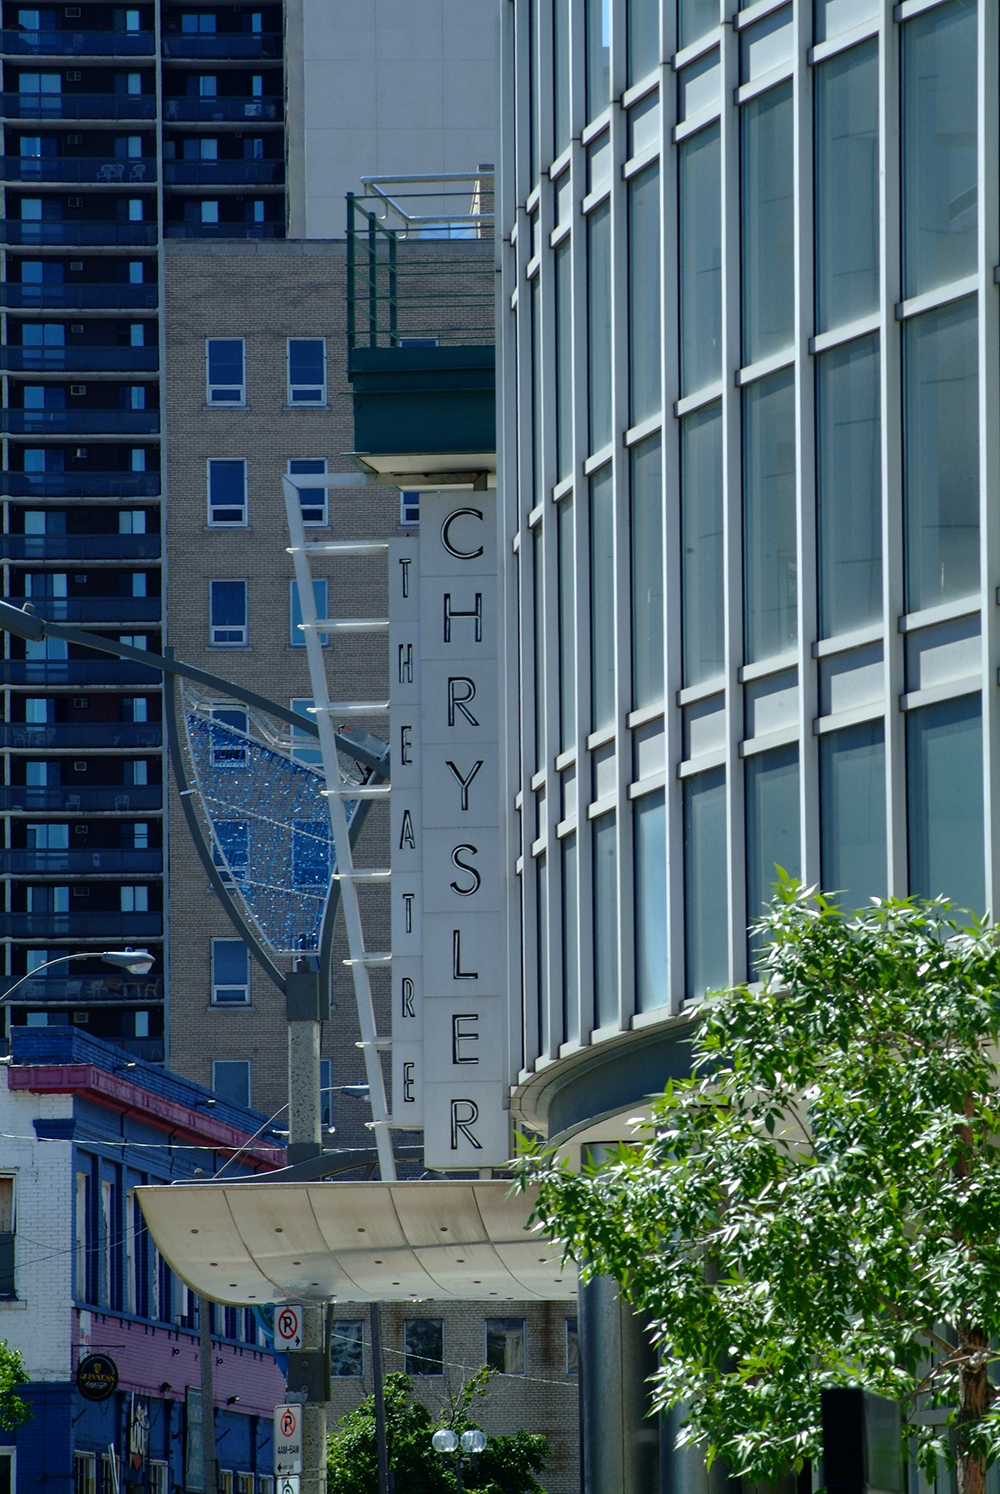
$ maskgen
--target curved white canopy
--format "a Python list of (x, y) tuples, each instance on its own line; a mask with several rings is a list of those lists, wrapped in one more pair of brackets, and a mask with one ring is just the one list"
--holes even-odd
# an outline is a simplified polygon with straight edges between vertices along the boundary
[(192, 1184), (138, 1188), (137, 1194), (154, 1242), (171, 1268), (193, 1291), (230, 1306), (315, 1299), (357, 1301), (572, 1299), (576, 1294), (577, 1272), (538, 1230), (527, 1226), (533, 1196), (509, 1193), (509, 1181), (438, 1181)]

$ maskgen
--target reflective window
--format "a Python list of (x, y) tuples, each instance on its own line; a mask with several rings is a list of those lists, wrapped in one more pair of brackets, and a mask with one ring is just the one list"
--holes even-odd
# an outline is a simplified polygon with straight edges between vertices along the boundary
[(247, 489), (245, 460), (213, 459), (207, 463), (208, 491), (208, 521), (210, 526), (247, 525)]
[(716, 123), (683, 142), (678, 149), (679, 189), (679, 258), (681, 357), (681, 385), (683, 394), (691, 394), (721, 379), (721, 219), (720, 126)]
[(628, 112), (628, 154), (630, 158), (636, 156), (649, 149), (658, 146), (660, 137), (660, 128), (659, 91), (654, 91), (646, 96)]
[(533, 472), (533, 504), (537, 505), (545, 498), (544, 447), (542, 433), (543, 406), (542, 356), (543, 331), (540, 300), (539, 279), (537, 275), (532, 279), (530, 286), (531, 381), (532, 448)]
[(750, 662), (775, 656), (795, 646), (797, 639), (797, 578), (795, 488), (795, 409), (793, 372), (789, 369), (753, 383), (744, 390), (744, 581), (746, 661)]
[(333, 1320), (330, 1341), (330, 1358), (331, 1376), (336, 1377), (361, 1377), (364, 1371), (364, 1326), (362, 1320)]
[(570, 98), (570, 0), (553, 0), (553, 100), (554, 122), (554, 153), (557, 157), (568, 145), (572, 136)]
[(644, 78), (655, 69), (660, 59), (659, 25), (660, 9), (659, 0), (628, 0), (627, 13), (628, 81), (629, 87)]
[(635, 966), (636, 1009), (641, 1012), (664, 1006), (668, 1002), (667, 972), (666, 830), (664, 793), (663, 790), (637, 798), (633, 807), (634, 852)]
[(563, 1028), (565, 1042), (577, 1041), (580, 1035), (579, 968), (578, 935), (579, 929), (578, 906), (578, 872), (577, 837), (575, 832), (563, 838), (560, 844), (562, 876), (563, 961)]
[(840, 35), (875, 17), (879, 12), (878, 0), (815, 0), (815, 39), (818, 43)]
[(684, 779), (685, 998), (694, 999), (725, 984), (728, 973), (728, 926), (726, 890), (728, 883), (726, 824), (727, 820), (725, 771), (722, 767)]
[(440, 1376), (444, 1375), (443, 1350), (443, 1320), (420, 1320), (404, 1320), (404, 1373), (413, 1376)]
[(245, 647), (248, 641), (247, 612), (247, 581), (218, 580), (210, 582), (210, 643), (214, 646)]
[(690, 45), (717, 27), (720, 22), (720, 11), (719, 0), (678, 0), (678, 46), (682, 48)]
[(505, 1375), (525, 1375), (525, 1324), (523, 1320), (499, 1318), (485, 1320), (485, 1363), (496, 1372)]
[(612, 170), (610, 131), (605, 130), (587, 150), (587, 194), (598, 192), (610, 185)]
[(611, 374), (612, 358), (611, 333), (611, 234), (610, 205), (605, 202), (588, 217), (588, 368), (590, 443), (591, 454), (597, 452), (612, 440)]
[(664, 699), (664, 603), (663, 502), (661, 475), (661, 442), (658, 434), (633, 447), (630, 452), (630, 491), (633, 709), (646, 706)]
[(559, 481), (573, 472), (573, 357), (572, 274), (571, 243), (567, 240), (560, 245), (555, 254), (556, 386), (557, 417), (556, 422), (557, 471)]
[(544, 559), (542, 529), (539, 524), (532, 531), (533, 625), (534, 656), (533, 663), (535, 694), (534, 709), (536, 770), (545, 766), (546, 748), (545, 692), (545, 656)]
[(985, 903), (981, 701), (979, 695), (970, 695), (907, 713), (907, 778), (910, 893), (926, 897), (945, 895), (955, 904), (981, 914)]
[(977, 0), (952, 0), (922, 13), (902, 26), (902, 148), (904, 293), (908, 298), (976, 272), (977, 256)]
[[(760, 916), (772, 895), (778, 867), (796, 878), (800, 873), (799, 789), (798, 747), (791, 745), (774, 751), (752, 755), (745, 762), (746, 808), (747, 911), (748, 925)], [(751, 965), (755, 963), (756, 939), (750, 938)]]
[(724, 668), (724, 606), (722, 420), (720, 403), (715, 402), (681, 421), (681, 546), (683, 678), (686, 687), (721, 675)]
[[(300, 487), (299, 492), (303, 522), (307, 525), (318, 525), (323, 526), (327, 524), (327, 489), (320, 487), (312, 488)], [(327, 459), (290, 459), (288, 463), (288, 471), (290, 475), (325, 475), (327, 471)]]
[(817, 476), (820, 626), (821, 636), (828, 637), (870, 624), (882, 615), (882, 533), (879, 376), (879, 348), (877, 334), (835, 348), (816, 359)]
[(575, 546), (575, 515), (572, 497), (562, 499), (557, 512), (559, 595), (558, 602), (559, 630), (560, 747), (564, 752), (576, 742), (576, 617), (575, 613), (576, 601), (574, 570)]
[(595, 1026), (617, 1025), (619, 1018), (618, 965), (619, 933), (617, 875), (617, 838), (615, 814), (610, 812), (592, 821), (594, 978)]
[(904, 491), (907, 611), (916, 611), (976, 592), (979, 586), (978, 384), (976, 298), (970, 297), (908, 320), (904, 326)]
[(678, 75), (678, 120), (685, 120), (713, 107), (718, 108), (721, 96), (721, 71), (719, 50), (716, 48), (681, 70)]
[(815, 147), (815, 268), (817, 332), (844, 325), (878, 310), (879, 280), (878, 42), (873, 40), (837, 56), (814, 69)]
[(886, 896), (885, 746), (883, 721), (872, 721), (820, 737), (821, 882), (824, 892), (837, 895), (842, 906), (850, 911), (867, 906), (872, 896)]
[(207, 404), (245, 405), (246, 395), (245, 368), (245, 344), (242, 338), (229, 339), (206, 339)]
[(742, 107), (741, 140), (743, 365), (748, 365), (790, 346), (793, 337), (794, 303), (793, 165), (793, 121), (792, 88), (790, 81), (759, 96)]
[(633, 425), (659, 412), (662, 403), (660, 365), (661, 350), (660, 277), (660, 214), (659, 167), (654, 163), (630, 181), (628, 189), (629, 235), (629, 332), (631, 421)]
[[(302, 615), (297, 582), (289, 581), (289, 645), (294, 648), (305, 648), (305, 632), (302, 625)], [(317, 619), (325, 619), (329, 613), (328, 600), (328, 583), (326, 579), (313, 579), (314, 602)], [(329, 642), (329, 633), (321, 633), (319, 637), (322, 646), (326, 647)]]
[(543, 854), (535, 859), (536, 909), (537, 1006), (539, 1052), (546, 1055), (552, 1052), (551, 1012), (549, 972), (549, 909), (547, 856)]
[(245, 1107), (250, 1106), (251, 1082), (251, 1065), (249, 1060), (217, 1060), (212, 1062), (212, 1089), (221, 1098), (235, 1105)]
[(586, 0), (585, 9), (587, 74), (587, 120), (594, 119), (610, 102), (610, 54), (611, 0)]
[(792, 7), (788, 6), (770, 15), (758, 23), (747, 27), (740, 32), (740, 82), (745, 83), (762, 77), (767, 73), (784, 66), (791, 66), (793, 49)]
[(250, 1002), (250, 959), (248, 947), (241, 939), (213, 939), (211, 944), (212, 994), (211, 999), (214, 1004), (244, 1005)]
[(287, 396), (289, 404), (306, 405), (326, 405), (326, 342), (324, 338), (287, 339), (288, 385)]
[(597, 731), (615, 720), (615, 633), (613, 623), (615, 612), (614, 567), (614, 497), (612, 469), (609, 463), (590, 478), (590, 526), (591, 572), (590, 615), (592, 731)]

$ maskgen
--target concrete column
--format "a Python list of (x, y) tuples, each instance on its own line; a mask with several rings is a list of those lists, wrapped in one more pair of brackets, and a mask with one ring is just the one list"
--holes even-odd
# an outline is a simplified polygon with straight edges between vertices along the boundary
[(321, 1023), (317, 1021), (288, 1021), (289, 1086), (289, 1138), (288, 1157), (289, 1163), (299, 1162), (320, 1154), (322, 1149), (320, 1097), (319, 1088)]
[(600, 1277), (581, 1289), (579, 1302), (580, 1367), (582, 1396), (582, 1453), (584, 1494), (660, 1494), (660, 1418), (647, 1416), (651, 1403), (651, 1388), (647, 1381), (656, 1369), (656, 1356), (640, 1319), (621, 1298), (616, 1281)]
[[(302, 1494), (326, 1494), (326, 1457), (327, 1409), (325, 1403), (307, 1402), (303, 1408), (303, 1465), (300, 1488)], [(325, 1309), (321, 1306), (305, 1306), (304, 1311), (303, 1332), (303, 1349), (325, 1351), (326, 1344), (325, 1323)]]

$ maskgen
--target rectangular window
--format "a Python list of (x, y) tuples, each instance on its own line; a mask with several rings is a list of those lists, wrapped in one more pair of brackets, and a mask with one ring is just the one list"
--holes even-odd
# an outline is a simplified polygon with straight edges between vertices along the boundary
[(977, 313), (976, 297), (969, 297), (913, 318), (904, 323), (903, 350), (904, 400), (904, 498), (907, 611), (917, 611), (975, 593), (979, 588), (979, 506)]
[(293, 339), (287, 342), (288, 392), (288, 404), (321, 406), (327, 403), (326, 370), (326, 340), (322, 338)]
[(564, 837), (560, 842), (562, 875), (563, 1011), (563, 1029), (565, 1042), (577, 1041), (580, 1036), (579, 961), (578, 938), (579, 934), (577, 837), (575, 832)]
[(74, 1451), (74, 1494), (96, 1494), (96, 1455), (91, 1452)]
[(13, 1176), (0, 1177), (0, 1300), (10, 1300), (16, 1298), (15, 1261), (15, 1180)]
[(829, 637), (876, 622), (882, 613), (882, 537), (879, 344), (877, 334), (835, 348), (816, 359), (817, 478), (820, 628), (822, 637)]
[(586, 0), (585, 8), (587, 95), (587, 120), (592, 120), (610, 104), (610, 56), (611, 0)]
[(657, 0), (628, 0), (627, 17), (628, 84), (631, 86), (643, 79), (655, 69), (660, 59), (660, 45), (659, 32), (660, 6)]
[(572, 120), (570, 100), (570, 29), (571, 5), (570, 0), (553, 0), (553, 131), (555, 157), (559, 156), (569, 143), (572, 135)]
[(667, 923), (665, 795), (661, 790), (638, 798), (633, 805), (633, 821), (635, 876), (635, 978), (637, 1011), (644, 1012), (667, 1005)]
[(573, 447), (574, 402), (573, 361), (573, 309), (571, 241), (565, 240), (555, 252), (556, 390), (557, 419), (556, 423), (557, 471), (560, 481), (573, 473), (574, 454)]
[(208, 521), (210, 526), (245, 526), (247, 522), (247, 470), (246, 461), (242, 459), (209, 459), (208, 464)]
[(246, 580), (219, 580), (210, 582), (210, 642), (213, 646), (236, 647), (246, 647), (248, 642), (247, 604), (248, 584)]
[(151, 1459), (149, 1463), (149, 1480), (150, 1494), (169, 1494), (169, 1486), (168, 1465), (166, 1461), (156, 1460)]
[(902, 174), (904, 295), (909, 298), (960, 279), (976, 271), (978, 213), (977, 190), (977, 0), (952, 0), (922, 13), (902, 25)]
[(981, 915), (985, 905), (984, 831), (981, 702), (978, 694), (954, 699), (907, 713), (907, 781), (910, 894), (922, 897), (945, 896), (956, 905)]
[(102, 1279), (100, 1288), (102, 1305), (112, 1307), (116, 1305), (114, 1300), (116, 1283), (114, 1277), (114, 1258), (118, 1232), (115, 1225), (113, 1204), (114, 1198), (113, 1183), (107, 1179), (100, 1182)]
[(410, 492), (400, 490), (400, 514), (399, 523), (401, 527), (415, 527), (419, 525), (419, 492)]
[[(326, 526), (328, 522), (328, 490), (322, 487), (312, 488), (300, 487), (299, 492), (303, 524), (307, 526)], [(327, 459), (291, 459), (288, 463), (288, 475), (326, 475), (328, 468)]]
[(679, 281), (681, 364), (681, 388), (685, 396), (708, 386), (721, 379), (721, 164), (720, 127), (716, 122), (678, 146), (679, 236)]
[(333, 1320), (331, 1335), (331, 1376), (336, 1377), (364, 1377), (364, 1325), (362, 1320)]
[(597, 731), (611, 724), (615, 718), (615, 641), (614, 530), (614, 489), (612, 468), (609, 463), (590, 477), (590, 537), (591, 559), (590, 617), (592, 730)]
[(575, 548), (575, 517), (573, 500), (570, 495), (562, 500), (557, 510), (558, 569), (559, 591), (558, 601), (559, 633), (560, 744), (562, 752), (568, 750), (576, 742), (576, 615), (574, 570)]
[(531, 532), (533, 598), (534, 694), (534, 714), (536, 766), (539, 770), (545, 766), (546, 746), (546, 660), (544, 558), (543, 535), (542, 524), (537, 524)]
[(207, 403), (243, 406), (246, 402), (245, 339), (240, 338), (211, 339), (206, 339)]
[(720, 676), (724, 669), (724, 598), (722, 420), (720, 403), (715, 402), (683, 419), (680, 432), (681, 464), (682, 629), (684, 685), (691, 686)]
[[(543, 435), (543, 412), (544, 394), (542, 364), (542, 326), (540, 302), (540, 280), (537, 274), (530, 282), (531, 377), (532, 452), (534, 503), (538, 504), (544, 499), (546, 486)], [(538, 221), (537, 215), (532, 221), (532, 233), (536, 232)]]
[(741, 125), (741, 171), (743, 362), (746, 366), (791, 346), (794, 328), (793, 123), (792, 84), (788, 81), (743, 105)]
[(575, 1376), (579, 1374), (579, 1343), (578, 1318), (566, 1318), (565, 1323), (565, 1371), (568, 1376)]
[(212, 1088), (215, 1093), (225, 1100), (237, 1106), (249, 1107), (251, 1088), (251, 1065), (249, 1060), (215, 1060), (212, 1065)]
[(249, 951), (243, 940), (229, 939), (213, 939), (211, 947), (212, 993), (212, 1003), (219, 1005), (247, 1005), (250, 1001), (250, 960)]
[[(798, 748), (795, 744), (769, 752), (754, 754), (745, 762), (747, 890), (747, 921), (749, 925), (761, 916), (772, 895), (778, 866), (794, 878), (800, 875), (799, 784)], [(756, 965), (758, 940), (751, 936), (750, 947), (751, 967)]]
[(630, 500), (632, 668), (633, 707), (637, 709), (662, 701), (664, 693), (664, 595), (663, 506), (660, 435), (655, 435), (630, 449)]
[(149, 911), (149, 887), (132, 885), (121, 885), (119, 889), (120, 895), (120, 911), (130, 913), (144, 913)]
[(411, 1376), (440, 1376), (444, 1375), (443, 1350), (443, 1320), (419, 1320), (404, 1320), (404, 1373)]
[(535, 858), (537, 1007), (539, 1042), (539, 1052), (543, 1055), (551, 1055), (553, 1048), (552, 1038), (549, 969), (549, 920), (548, 867), (547, 856), (543, 854)]
[(727, 838), (726, 830), (727, 814), (725, 771), (722, 767), (684, 779), (685, 989), (686, 1000), (696, 999), (726, 983), (728, 972), (728, 915), (726, 890), (728, 883)]
[(660, 222), (660, 177), (658, 164), (652, 164), (630, 180), (628, 188), (629, 242), (629, 299), (630, 411), (633, 425), (658, 413), (661, 407)]
[(877, 310), (879, 281), (878, 42), (873, 40), (842, 53), (813, 70), (815, 121), (815, 184), (816, 330), (820, 332), (847, 324)]
[(485, 1323), (485, 1363), (497, 1372), (506, 1375), (525, 1375), (525, 1324), (523, 1320), (502, 1318), (498, 1319), (487, 1319)]
[(136, 1224), (135, 1189), (127, 1189), (125, 1195), (125, 1215), (124, 1236), (125, 1258), (125, 1296), (124, 1307), (127, 1312), (133, 1315), (137, 1312), (137, 1285)]
[(249, 752), (247, 737), (249, 724), (247, 711), (227, 708), (215, 708), (211, 714), (212, 724), (210, 728), (211, 758), (213, 768), (242, 769), (248, 766)]
[(596, 818), (592, 823), (594, 976), (595, 992), (595, 1021), (597, 1027), (618, 1025), (619, 1014), (618, 957), (619, 945), (617, 869), (617, 835), (615, 815), (611, 813)]
[[(305, 634), (302, 626), (302, 616), (297, 582), (289, 581), (290, 634), (289, 641), (292, 648), (305, 648)], [(328, 583), (326, 579), (313, 579), (313, 587), (315, 608), (318, 620), (326, 618), (328, 613)], [(319, 634), (322, 647), (326, 647), (329, 642), (329, 634)]]
[(90, 1258), (89, 1199), (89, 1176), (84, 1172), (77, 1172), (75, 1184), (74, 1244), (74, 1292), (77, 1303), (91, 1302), (89, 1262)]
[(821, 874), (822, 888), (829, 895), (835, 895), (846, 910), (852, 911), (867, 906), (872, 896), (885, 897), (887, 889), (886, 852), (884, 722), (872, 721), (820, 737)]
[(749, 662), (776, 656), (794, 647), (797, 640), (797, 549), (795, 489), (795, 400), (793, 371), (788, 369), (753, 383), (743, 390), (744, 433), (743, 474), (745, 621), (745, 658)]
[(611, 235), (610, 204), (605, 202), (591, 213), (587, 221), (588, 263), (588, 372), (590, 451), (594, 454), (612, 441), (611, 332)]

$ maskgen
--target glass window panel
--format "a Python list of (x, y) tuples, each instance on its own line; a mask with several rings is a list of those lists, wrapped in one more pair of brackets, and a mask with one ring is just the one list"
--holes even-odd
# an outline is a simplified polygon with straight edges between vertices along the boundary
[(592, 821), (593, 871), (594, 989), (596, 1027), (617, 1024), (619, 1019), (618, 956), (617, 836), (615, 815), (611, 812)]
[(540, 525), (532, 531), (533, 587), (534, 618), (533, 625), (535, 698), (534, 702), (536, 770), (544, 767), (546, 750), (545, 693), (545, 621), (544, 598), (544, 559), (542, 529)]
[(592, 121), (610, 102), (610, 54), (611, 0), (586, 0), (585, 12), (587, 79), (587, 118)]
[(485, 1325), (486, 1349), (486, 1364), (498, 1373), (506, 1375), (525, 1375), (525, 1325), (523, 1320), (503, 1319), (487, 1319)]
[(720, 127), (716, 122), (679, 146), (679, 261), (681, 352), (681, 383), (683, 394), (691, 394), (721, 379), (721, 216)]
[(358, 1320), (334, 1320), (332, 1325), (330, 1353), (331, 1367), (331, 1375), (335, 1377), (359, 1377), (363, 1375), (364, 1356), (363, 1352), (364, 1340), (363, 1322)]
[(579, 966), (578, 869), (577, 837), (574, 833), (565, 837), (560, 843), (562, 871), (563, 999), (563, 1023), (564, 1037), (567, 1042), (580, 1040)]
[(606, 130), (587, 151), (587, 193), (594, 193), (607, 186), (611, 178), (611, 155), (610, 132)]
[(664, 692), (664, 576), (663, 553), (663, 501), (661, 475), (661, 442), (658, 434), (638, 444), (630, 450), (633, 707), (637, 709), (662, 700)]
[(725, 769), (719, 768), (684, 780), (684, 841), (686, 998), (693, 999), (724, 985), (728, 976), (728, 953), (726, 795)]
[(867, 722), (842, 731), (824, 734), (820, 740), (821, 884), (826, 894), (837, 894), (842, 907), (851, 911), (866, 906), (873, 896), (887, 896), (885, 804), (885, 755), (883, 722)]
[(815, 147), (815, 191), (816, 323), (818, 332), (841, 326), (877, 310), (879, 289), (879, 234), (878, 43), (874, 39), (844, 53), (814, 69)]
[(952, 0), (922, 13), (902, 26), (902, 166), (904, 293), (908, 298), (976, 272), (977, 255), (977, 0)]
[(660, 137), (659, 93), (657, 91), (648, 95), (629, 112), (628, 121), (629, 140), (628, 153), (631, 158), (648, 149), (658, 145)]
[(404, 1320), (404, 1373), (413, 1376), (440, 1376), (444, 1375), (443, 1350), (443, 1320)]
[(816, 359), (818, 536), (821, 637), (830, 637), (877, 621), (882, 612), (882, 547), (879, 358), (878, 336), (873, 335), (832, 350)]
[(794, 647), (797, 640), (797, 580), (795, 486), (795, 408), (793, 371), (788, 369), (749, 385), (744, 391), (744, 568), (746, 661), (750, 662), (774, 656)]
[(666, 828), (664, 791), (643, 796), (635, 801), (633, 813), (635, 873), (635, 962), (636, 1008), (642, 1012), (665, 1006), (668, 1000), (667, 975)]
[(722, 429), (721, 404), (715, 402), (681, 421), (681, 502), (683, 666), (685, 687), (720, 676), (724, 668), (724, 607)]
[[(747, 912), (748, 924), (760, 917), (772, 895), (778, 866), (794, 878), (800, 875), (799, 801), (798, 747), (792, 745), (771, 752), (756, 754), (746, 759), (746, 812)], [(751, 965), (755, 965), (757, 940), (750, 938)]]
[(212, 1065), (212, 1088), (216, 1094), (233, 1105), (245, 1107), (250, 1106), (250, 1080), (251, 1066), (249, 1060), (215, 1060)]
[(908, 320), (904, 326), (904, 493), (907, 611), (916, 611), (973, 593), (979, 589), (978, 391), (976, 298), (970, 297)]
[(611, 371), (612, 359), (611, 336), (611, 270), (610, 205), (606, 201), (588, 217), (588, 378), (589, 396), (590, 450), (593, 454), (612, 440)]
[(539, 1051), (543, 1057), (552, 1053), (552, 1036), (549, 967), (549, 910), (547, 857), (543, 854), (535, 860), (536, 906), (536, 942)]
[(609, 463), (592, 476), (590, 482), (591, 606), (591, 662), (592, 730), (597, 731), (615, 720), (614, 575), (614, 502), (612, 468)]
[(531, 354), (532, 364), (531, 372), (532, 448), (534, 501), (536, 505), (543, 500), (545, 491), (544, 476), (544, 452), (542, 430), (543, 405), (542, 364), (542, 331), (539, 280), (537, 275), (531, 280), (530, 311)]
[(528, 146), (529, 188), (538, 180), (538, 48), (537, 29), (538, 11), (537, 0), (528, 0), (527, 12), (529, 80), (528, 87)]
[(678, 115), (680, 120), (685, 120), (713, 107), (718, 108), (721, 97), (721, 72), (719, 51), (717, 47), (682, 70), (678, 76)]
[(568, 239), (557, 250), (555, 256), (556, 383), (557, 419), (556, 423), (557, 467), (559, 481), (573, 472), (573, 364), (572, 271), (571, 244)]
[(958, 906), (982, 914), (985, 902), (981, 703), (979, 695), (970, 695), (907, 713), (907, 768), (910, 893), (922, 897), (946, 896)]
[(660, 59), (659, 25), (660, 9), (660, 0), (628, 0), (627, 20), (628, 34), (628, 82), (630, 86), (644, 78), (655, 69)]
[(791, 64), (793, 53), (792, 10), (790, 6), (774, 13), (755, 25), (750, 26), (740, 32), (740, 82), (745, 83), (761, 77), (779, 67)]
[(630, 181), (628, 189), (629, 219), (629, 329), (631, 421), (633, 425), (659, 412), (662, 403), (660, 365), (660, 214), (659, 167), (654, 163)]
[(562, 752), (568, 750), (576, 741), (576, 659), (575, 636), (576, 619), (574, 563), (575, 551), (575, 515), (572, 497), (562, 500), (557, 511), (559, 594), (558, 604), (559, 622), (560, 735)]
[(792, 84), (788, 82), (768, 91), (744, 105), (741, 112), (742, 270), (743, 361), (746, 366), (790, 346), (793, 338), (794, 235), (793, 230), (793, 121)]
[(553, 0), (553, 97), (554, 119), (554, 152), (557, 157), (568, 145), (572, 134), (570, 104), (570, 63), (569, 52), (570, 30), (570, 0)]
[(717, 27), (720, 21), (719, 0), (678, 0), (678, 45), (682, 48), (690, 45)]
[(876, 16), (879, 9), (878, 0), (815, 0), (815, 39), (817, 43), (833, 38)]

